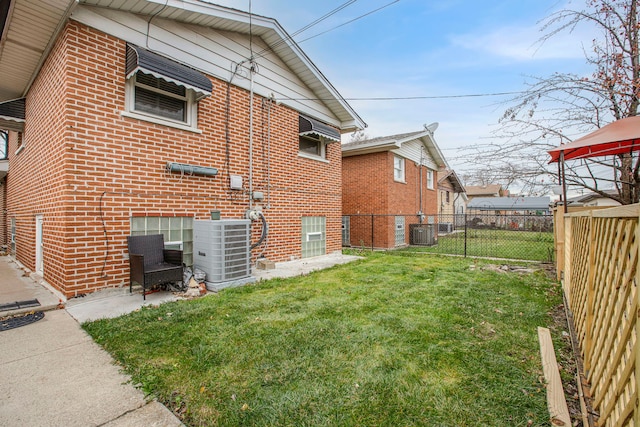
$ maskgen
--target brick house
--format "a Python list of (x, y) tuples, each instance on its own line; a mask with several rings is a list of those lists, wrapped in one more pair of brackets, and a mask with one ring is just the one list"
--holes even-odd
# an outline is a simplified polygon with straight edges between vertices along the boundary
[(438, 205), (438, 170), (449, 167), (435, 141), (434, 134), (437, 124), (433, 124), (420, 131), (363, 140), (342, 144), (343, 165), (342, 178), (343, 246), (362, 246), (380, 248), (391, 248), (404, 246), (410, 243), (410, 225), (423, 223), (432, 224), (437, 223)]
[[(187, 265), (193, 260), (193, 220), (211, 218), (211, 211), (219, 211), (222, 219), (243, 219), (249, 210), (262, 211), (268, 224), (268, 237), (251, 254), (254, 261), (259, 255), (278, 262), (341, 250), (341, 165), (340, 134), (367, 126), (275, 20), (195, 0), (115, 2), (108, 0), (50, 0), (45, 7), (37, 0), (14, 0), (0, 10), (0, 128), (9, 130), (8, 171), (2, 181), (1, 201), (6, 203), (4, 241), (15, 258), (69, 298), (103, 288), (129, 286), (129, 271), (126, 235), (162, 232), (168, 240), (183, 247)], [(254, 242), (261, 235), (261, 221), (251, 224)]]

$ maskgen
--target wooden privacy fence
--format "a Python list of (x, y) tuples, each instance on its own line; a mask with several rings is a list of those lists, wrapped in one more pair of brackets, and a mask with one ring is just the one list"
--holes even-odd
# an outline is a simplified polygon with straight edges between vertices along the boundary
[(640, 426), (640, 414), (638, 393), (640, 381), (640, 325), (637, 321), (639, 311), (637, 286), (639, 281), (638, 258), (640, 235), (640, 204), (606, 209), (591, 209), (563, 214), (556, 211), (556, 242), (558, 274), (563, 280), (563, 287), (569, 308), (572, 313), (577, 337), (583, 361), (584, 375), (590, 386), (591, 406), (597, 414), (597, 426)]

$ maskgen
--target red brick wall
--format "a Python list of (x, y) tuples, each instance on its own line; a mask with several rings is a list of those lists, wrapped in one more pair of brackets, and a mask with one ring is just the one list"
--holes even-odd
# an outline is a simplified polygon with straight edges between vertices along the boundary
[(6, 248), (6, 253), (8, 253), (10, 249), (9, 244), (9, 228), (10, 224), (7, 217), (6, 201), (7, 191), (6, 179), (2, 179), (0, 182), (0, 224), (5, 224), (5, 227), (0, 226), (0, 245)]
[[(405, 215), (405, 243), (409, 244), (409, 224), (419, 222), (417, 213), (420, 209), (427, 215), (437, 215), (437, 190), (427, 188), (426, 168), (422, 166), (422, 182), (420, 178), (420, 169), (416, 163), (410, 160), (405, 159), (405, 182), (394, 181), (394, 153), (388, 151), (383, 152), (343, 157), (343, 215), (351, 215), (350, 233), (352, 246), (372, 246), (372, 220), (371, 216), (359, 217), (355, 214), (389, 215), (373, 217), (373, 246), (379, 248), (391, 248), (395, 246), (395, 215)], [(422, 184), (422, 206), (420, 206), (420, 181)], [(438, 177), (434, 170), (434, 184)]]
[(50, 284), (63, 290), (68, 280), (68, 270), (65, 264), (66, 253), (64, 228), (68, 210), (64, 205), (68, 197), (68, 175), (65, 170), (64, 162), (69, 153), (64, 139), (74, 131), (67, 124), (67, 101), (65, 97), (67, 89), (67, 52), (60, 48), (68, 41), (65, 33), (57, 42), (40, 74), (33, 84), (26, 101), (26, 114), (29, 118), (23, 133), (21, 151), (17, 154), (19, 135), (15, 132), (10, 132), (9, 145), (9, 172), (7, 176), (7, 226), (14, 217), (16, 224), (16, 258), (30, 269), (35, 270), (35, 216), (41, 214), (44, 218), (43, 226), (47, 231), (43, 237), (43, 245), (48, 248), (47, 261), (44, 267), (45, 271), (57, 273), (49, 276)]
[[(27, 97), (26, 149), (10, 160), (9, 215), (18, 218), (18, 259), (30, 268), (34, 268), (34, 214), (44, 213), (44, 240), (45, 279), (69, 297), (104, 287), (126, 286), (129, 282), (126, 242), (132, 216), (190, 216), (200, 219), (208, 219), (210, 210), (220, 210), (223, 219), (241, 219), (248, 207), (249, 155), (249, 92), (232, 86), (230, 92), (229, 160), (227, 168), (225, 127), (227, 83), (212, 78), (213, 95), (199, 102), (198, 126), (202, 133), (195, 133), (122, 116), (125, 105), (125, 42), (72, 21), (59, 38)], [(254, 96), (254, 124), (253, 175), (254, 191), (262, 191), (271, 198), (261, 204), (269, 225), (268, 243), (252, 251), (275, 261), (282, 261), (301, 256), (301, 217), (309, 215), (325, 216), (327, 220), (327, 253), (341, 249), (340, 219), (341, 209), (341, 154), (339, 144), (330, 144), (327, 149), (328, 163), (306, 159), (298, 156), (298, 113), (282, 105), (274, 105)], [(164, 171), (167, 161), (219, 168), (217, 177), (182, 176)], [(228, 173), (242, 175), (245, 191), (229, 190)], [(259, 223), (254, 223), (254, 241), (260, 235)]]

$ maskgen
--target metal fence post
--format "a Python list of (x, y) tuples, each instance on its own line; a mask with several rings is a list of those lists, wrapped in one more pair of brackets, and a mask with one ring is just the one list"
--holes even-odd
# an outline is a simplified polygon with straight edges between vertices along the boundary
[(372, 212), (371, 217), (371, 247), (372, 253), (374, 250), (374, 215)]
[(464, 217), (464, 256), (466, 259), (467, 255), (467, 213), (465, 210)]

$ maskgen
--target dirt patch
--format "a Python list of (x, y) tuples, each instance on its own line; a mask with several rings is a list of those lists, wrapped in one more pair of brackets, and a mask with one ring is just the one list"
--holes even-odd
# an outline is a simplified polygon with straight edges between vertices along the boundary
[[(515, 265), (502, 265), (488, 264), (480, 266), (478, 270), (485, 271), (492, 271), (500, 273), (512, 273), (529, 274), (534, 272), (538, 269), (534, 267), (527, 267)], [(473, 264), (469, 268), (473, 271), (479, 267)]]
[[(582, 370), (582, 361), (578, 350), (572, 343), (572, 333), (568, 324), (564, 305), (559, 305), (550, 312), (553, 322), (549, 327), (554, 338), (554, 345), (558, 364), (565, 394), (565, 397), (571, 418), (573, 427), (590, 427), (589, 422), (593, 425), (594, 419), (597, 419), (591, 407), (589, 399), (585, 397), (585, 403), (590, 421), (586, 424), (584, 423), (579, 395), (579, 391), (577, 374), (578, 370)], [(583, 385), (583, 393), (588, 397), (588, 391)]]

